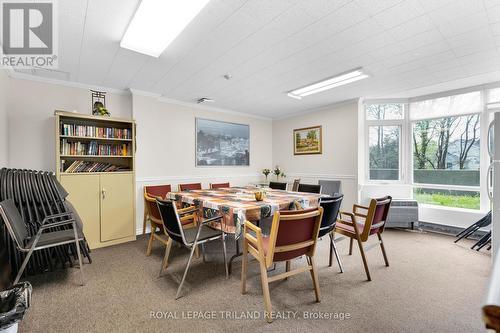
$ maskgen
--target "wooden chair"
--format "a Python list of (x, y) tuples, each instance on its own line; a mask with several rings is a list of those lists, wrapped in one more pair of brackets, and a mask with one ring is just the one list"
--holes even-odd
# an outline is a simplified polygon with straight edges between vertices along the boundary
[(153, 198), (160, 197), (164, 199), (169, 192), (171, 192), (171, 185), (167, 184), (169, 185), (160, 185), (148, 186), (144, 186), (144, 194), (145, 200), (144, 204), (145, 208), (144, 207), (143, 229), (143, 234), (145, 234), (146, 230), (147, 221), (149, 217), (148, 212), (146, 208), (147, 204), (146, 199), (146, 195)]
[[(259, 261), (261, 276), (261, 280), (264, 297), (265, 309), (265, 316), (268, 322), (272, 322), (272, 308), (269, 290), (269, 283), (277, 280), (286, 279), (290, 276), (309, 271), (311, 275), (315, 292), (316, 302), (320, 302), (320, 293), (317, 273), (314, 258), (317, 241), (323, 213), (323, 208), (320, 207), (306, 211), (299, 211), (282, 214), (279, 211), (274, 214), (270, 235), (266, 237), (262, 233), (260, 228), (248, 221), (244, 223), (244, 239), (242, 265), (241, 288), (242, 294), (246, 294), (246, 280), (248, 261), (248, 252)], [(274, 262), (286, 261), (286, 272), (270, 277), (267, 274), (267, 269), (271, 267)], [(307, 257), (307, 266), (290, 271), (291, 260), (304, 255)]]
[(230, 187), (230, 183), (228, 182), (226, 183), (211, 183), (210, 185), (210, 189), (228, 188)]
[(292, 191), (296, 191), (294, 192), (298, 191), (299, 186), (300, 182), (301, 179), (295, 179), (292, 186)]
[[(168, 235), (164, 232), (163, 228), (164, 228), (162, 219), (157, 205), (156, 198), (148, 196), (146, 192), (144, 195), (145, 199), (145, 211), (147, 211), (148, 218), (150, 222), (151, 227), (150, 240), (149, 238), (146, 254), (148, 256), (151, 254), (152, 246), (154, 239), (159, 241), (166, 246), (168, 246)], [(183, 228), (191, 228), (197, 226), (197, 216), (193, 214), (183, 218), (182, 222)], [(182, 213), (190, 208), (185, 209), (178, 209)]]
[(203, 189), (201, 183), (188, 183), (186, 184), (180, 184), (178, 185), (179, 189), (179, 191), (199, 190)]
[[(365, 252), (373, 247), (373, 245), (380, 245), (386, 267), (389, 265), (382, 237), (382, 235), (392, 199), (391, 195), (385, 197), (371, 200), (369, 207), (362, 206), (357, 204), (353, 205), (353, 212), (340, 212), (340, 217), (337, 221), (335, 232), (341, 234), (350, 238), (349, 255), (352, 255), (353, 240), (357, 241), (368, 281), (371, 281), (371, 277), (366, 259)], [(368, 241), (369, 236), (377, 234), (378, 242), (366, 248), (363, 247), (363, 243)], [(344, 219), (349, 216), (349, 220)]]

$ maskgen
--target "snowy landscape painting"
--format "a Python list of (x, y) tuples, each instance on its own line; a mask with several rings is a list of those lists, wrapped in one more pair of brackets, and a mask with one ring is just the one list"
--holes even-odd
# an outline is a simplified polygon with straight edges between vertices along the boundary
[(249, 166), (249, 126), (247, 125), (224, 122), (199, 118), (196, 118), (196, 166)]

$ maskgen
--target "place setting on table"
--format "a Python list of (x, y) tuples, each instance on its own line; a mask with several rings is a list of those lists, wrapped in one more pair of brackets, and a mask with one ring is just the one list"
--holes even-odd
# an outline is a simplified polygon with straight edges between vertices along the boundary
[(169, 192), (165, 198), (173, 200), (185, 205), (194, 205), (198, 207), (204, 218), (210, 218), (217, 215), (222, 215), (221, 222), (214, 222), (212, 227), (220, 229), (229, 234), (233, 234), (236, 242), (236, 254), (230, 259), (229, 268), (233, 260), (241, 254), (239, 246), (239, 241), (244, 223), (247, 220), (257, 224), (261, 221), (266, 218), (272, 217), (276, 211), (286, 210), (305, 209), (319, 206), (320, 199), (323, 195), (321, 194), (281, 190), (252, 186), (240, 186), (236, 187), (232, 187), (212, 189), (189, 190), (174, 192)]

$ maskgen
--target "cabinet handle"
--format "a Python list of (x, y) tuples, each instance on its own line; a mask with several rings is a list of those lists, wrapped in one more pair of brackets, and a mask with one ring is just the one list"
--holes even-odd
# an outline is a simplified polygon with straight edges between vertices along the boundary
[(105, 199), (106, 197), (106, 191), (103, 187), (102, 192), (102, 199)]

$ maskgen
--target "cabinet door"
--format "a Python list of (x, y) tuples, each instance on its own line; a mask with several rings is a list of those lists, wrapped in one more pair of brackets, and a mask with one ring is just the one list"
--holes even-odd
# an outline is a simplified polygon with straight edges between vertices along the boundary
[(100, 180), (99, 175), (61, 175), (61, 184), (69, 194), (67, 198), (73, 205), (81, 218), (84, 226), (84, 233), (90, 248), (97, 248), (100, 242)]
[(134, 187), (132, 174), (113, 174), (101, 174), (100, 182), (101, 190), (101, 242), (104, 242), (133, 236), (135, 227), (134, 222)]

